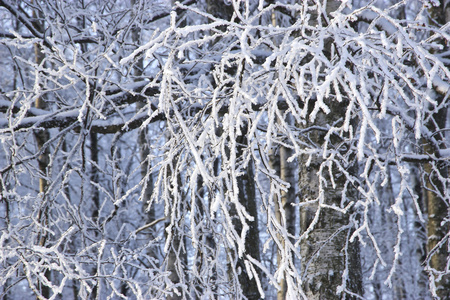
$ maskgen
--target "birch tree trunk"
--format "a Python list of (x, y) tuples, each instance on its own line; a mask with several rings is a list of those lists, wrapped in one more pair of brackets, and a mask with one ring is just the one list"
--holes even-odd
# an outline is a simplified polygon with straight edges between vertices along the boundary
[[(356, 241), (351, 244), (349, 240), (353, 230), (351, 215), (351, 211), (343, 209), (350, 201), (356, 200), (356, 192), (347, 179), (347, 175), (334, 166), (325, 166), (322, 152), (307, 154), (299, 156), (300, 230), (302, 266), (304, 289), (307, 299), (341, 299), (344, 294), (353, 293), (362, 296), (362, 276), (359, 247)], [(327, 113), (319, 112), (313, 121), (308, 117), (312, 110), (312, 106), (303, 108), (308, 111), (305, 123), (299, 124), (299, 128), (310, 128), (314, 126), (325, 128), (329, 126), (340, 126), (341, 108), (347, 106), (332, 99), (324, 99), (331, 112)], [(312, 130), (304, 138), (306, 143), (310, 143), (312, 148), (316, 150), (339, 149), (338, 145), (342, 141), (340, 137), (331, 136), (326, 137), (324, 132), (320, 130)], [(327, 1), (326, 12), (328, 16), (339, 7), (341, 1)], [(355, 170), (355, 162), (349, 161), (341, 163), (348, 166), (346, 172), (353, 174)], [(324, 42), (324, 51), (329, 52), (333, 42), (329, 39)], [(311, 17), (313, 23), (325, 18), (319, 14)], [(328, 147), (324, 142), (328, 138)]]
[[(356, 192), (351, 190), (344, 175), (333, 167), (333, 174), (335, 187), (331, 187), (331, 179), (328, 175), (328, 170), (323, 171), (323, 158), (317, 155), (301, 155), (299, 161), (299, 189), (301, 202), (300, 215), (300, 224), (302, 239), (301, 247), (302, 265), (302, 271), (304, 278), (304, 289), (306, 293), (307, 299), (341, 299), (342, 295), (338, 293), (340, 286), (340, 290), (362, 295), (362, 278), (360, 262), (359, 249), (357, 242), (350, 243), (349, 239), (352, 233), (352, 228), (350, 216), (350, 211), (343, 211), (329, 207), (332, 206), (342, 208), (344, 192), (348, 202), (356, 199)], [(332, 123), (339, 117), (332, 113), (326, 115), (321, 113), (313, 124), (307, 125), (325, 126)], [(307, 137), (315, 144), (322, 145), (325, 135), (321, 132), (312, 132)]]
[[(281, 190), (281, 200), (277, 197), (273, 199), (275, 206), (275, 214), (277, 221), (282, 227), (287, 229), (287, 233), (291, 238), (295, 236), (296, 230), (296, 213), (294, 205), (296, 201), (296, 188), (297, 183), (295, 173), (297, 170), (297, 165), (293, 162), (288, 162), (288, 160), (293, 154), (292, 149), (284, 146), (280, 146), (278, 151), (272, 150), (270, 157), (270, 166), (283, 181), (290, 183), (287, 191)], [(280, 242), (281, 247), (278, 248), (277, 255), (277, 267), (290, 265), (293, 266), (295, 265), (291, 251), (286, 245), (285, 237), (280, 233), (277, 237)], [(277, 299), (282, 300), (287, 299), (287, 283), (286, 278), (288, 270), (284, 270), (284, 275), (278, 283), (280, 287), (277, 293)], [(292, 244), (294, 242), (292, 238), (291, 240)], [(291, 260), (287, 262), (284, 260)]]
[[(282, 146), (280, 149), (280, 175), (281, 179), (289, 184), (287, 191), (281, 191), (281, 204), (283, 213), (280, 213), (279, 216), (281, 223), (287, 230), (288, 235), (290, 235), (291, 242), (293, 243), (293, 238), (296, 233), (295, 227), (296, 221), (296, 213), (294, 205), (296, 201), (296, 185), (297, 185), (295, 173), (297, 169), (297, 166), (295, 162), (289, 160), (293, 154), (293, 150), (290, 148)], [(277, 299), (282, 300), (286, 299), (287, 291), (286, 274), (284, 278), (281, 282), (281, 290), (278, 292)], [(282, 244), (283, 248), (281, 250), (287, 253), (292, 252), (286, 247), (286, 243), (283, 239)], [(295, 258), (291, 255), (284, 255), (285, 258), (292, 260)], [(294, 260), (289, 263), (294, 266)], [(278, 259), (278, 265), (282, 262)], [(287, 124), (292, 124), (289, 120)], [(286, 116), (290, 119), (290, 115)]]

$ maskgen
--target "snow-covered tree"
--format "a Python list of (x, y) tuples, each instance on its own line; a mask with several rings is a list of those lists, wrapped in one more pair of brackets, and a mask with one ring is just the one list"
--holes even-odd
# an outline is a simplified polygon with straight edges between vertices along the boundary
[(4, 75), (0, 77), (0, 217), (0, 294), (4, 299), (37, 298), (213, 299), (270, 298), (287, 299), (375, 299), (395, 288), (397, 297), (433, 297), (448, 298), (450, 272), (449, 249), (449, 98), (450, 90), (448, 9), (446, 1), (321, 1), (223, 1), (95, 0), (0, 0), (0, 66)]

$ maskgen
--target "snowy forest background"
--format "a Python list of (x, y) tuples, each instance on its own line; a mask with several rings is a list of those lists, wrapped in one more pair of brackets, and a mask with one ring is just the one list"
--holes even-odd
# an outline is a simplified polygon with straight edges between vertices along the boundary
[(165, 0), (0, 0), (0, 299), (384, 299), (450, 299), (449, 223), (450, 219), (450, 119), (448, 110), (450, 90), (450, 2), (442, 0), (310, 1), (209, 0), (172, 2)]

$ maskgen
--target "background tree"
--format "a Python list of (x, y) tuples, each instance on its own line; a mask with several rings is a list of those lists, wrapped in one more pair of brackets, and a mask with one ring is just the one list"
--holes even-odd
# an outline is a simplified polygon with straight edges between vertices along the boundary
[[(424, 196), (427, 202), (428, 221), (427, 226), (428, 239), (427, 246), (427, 263), (429, 275), (432, 279), (430, 283), (436, 286), (436, 292), (432, 286), (433, 296), (437, 296), (443, 299), (450, 297), (450, 276), (448, 275), (449, 265), (450, 244), (448, 239), (450, 231), (448, 220), (450, 220), (449, 183), (449, 164), (432, 161), (423, 165)], [(426, 116), (427, 123), (425, 124), (428, 130), (433, 133), (431, 137), (424, 139), (423, 144), (424, 154), (439, 157), (441, 156), (441, 151), (448, 149), (448, 138), (446, 138), (447, 132), (439, 130), (446, 127), (449, 118), (448, 109), (446, 102), (447, 95), (439, 95), (437, 92), (433, 103), (429, 105), (429, 112)], [(430, 8), (430, 22), (441, 26), (447, 24), (450, 20), (450, 8), (444, 0), (439, 5), (435, 5)], [(446, 42), (438, 38), (436, 42), (441, 43), (443, 50), (442, 57), (444, 58), (443, 65), (448, 66)], [(434, 35), (430, 38), (437, 38)]]

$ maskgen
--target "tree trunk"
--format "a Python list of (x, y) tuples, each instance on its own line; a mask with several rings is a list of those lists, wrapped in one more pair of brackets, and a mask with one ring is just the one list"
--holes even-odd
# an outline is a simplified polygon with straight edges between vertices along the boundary
[[(146, 215), (147, 216), (146, 223), (149, 224), (155, 221), (156, 217), (154, 204), (150, 202), (154, 186), (152, 174), (150, 172), (151, 167), (150, 154), (150, 147), (148, 137), (148, 132), (147, 128), (143, 128), (138, 131), (138, 135), (137, 142), (138, 140), (140, 159), (140, 170), (142, 179), (144, 180), (143, 189), (141, 193), (141, 198)], [(133, 71), (135, 77), (135, 81), (143, 81), (144, 60), (142, 56), (138, 61)], [(136, 44), (136, 48), (141, 44), (141, 31), (138, 25), (133, 27), (132, 36), (132, 41)], [(136, 104), (136, 113), (139, 113), (145, 106), (145, 101), (138, 101)], [(149, 256), (156, 258), (157, 256), (156, 250), (152, 246), (148, 252)], [(148, 240), (153, 240), (154, 238), (153, 228), (150, 228), (150, 232), (147, 236)], [(136, 0), (132, 0), (131, 3), (133, 6), (137, 6)], [(136, 12), (142, 8), (140, 7), (135, 7)]]
[[(450, 276), (448, 273), (439, 279), (438, 273), (446, 271), (450, 253), (448, 246), (448, 241), (444, 240), (449, 230), (448, 222), (445, 222), (449, 215), (449, 209), (443, 197), (445, 193), (445, 187), (439, 178), (448, 178), (448, 172), (445, 168), (427, 163), (424, 165), (425, 179), (424, 199), (426, 198), (428, 215), (427, 232), (428, 239), (427, 244), (427, 251), (430, 270), (429, 275), (432, 283), (436, 280), (436, 293), (432, 293), (441, 299), (450, 299)], [(428, 142), (423, 148), (426, 154), (434, 155), (436, 151)], [(446, 115), (441, 110), (438, 114)]]
[[(419, 220), (417, 217), (414, 223), (414, 230), (417, 237), (416, 256), (419, 263), (421, 265), (426, 261), (427, 249), (427, 232), (426, 228), (427, 224)], [(422, 213), (427, 214), (426, 209), (426, 205), (424, 202), (424, 194), (421, 182), (420, 175), (420, 169), (417, 165), (412, 168), (411, 174), (412, 182), (415, 193), (418, 197), (416, 201), (418, 202), (419, 208)], [(425, 298), (425, 295), (429, 296), (429, 291), (427, 285), (427, 281), (428, 275), (425, 270), (421, 267), (421, 271), (418, 275), (418, 283), (417, 290), (420, 292), (419, 297)]]
[[(210, 263), (217, 253), (217, 249), (213, 234), (215, 224), (211, 222), (211, 217), (209, 214), (207, 204), (211, 203), (211, 199), (207, 199), (205, 196), (205, 189), (202, 177), (198, 175), (197, 182), (197, 190), (195, 204), (195, 208), (191, 208), (191, 215), (194, 219), (195, 225), (202, 229), (196, 233), (198, 242), (194, 245), (195, 257), (193, 268), (194, 277), (191, 283), (196, 294), (199, 299), (206, 293), (216, 295), (217, 293), (217, 271), (214, 264)], [(210, 297), (206, 299), (215, 299)]]
[[(287, 233), (293, 237), (295, 235), (296, 215), (295, 208), (296, 192), (295, 186), (297, 185), (295, 173), (297, 169), (294, 162), (288, 162), (288, 160), (293, 154), (293, 150), (287, 147), (281, 146), (279, 148), (279, 152), (271, 150), (270, 161), (271, 167), (281, 179), (290, 185), (287, 191), (281, 190), (281, 200), (276, 197), (273, 199), (275, 206), (275, 214), (277, 221), (282, 227), (287, 229)], [(287, 249), (286, 246), (285, 236), (278, 234), (277, 237), (281, 245), (277, 252), (277, 264), (279, 268), (282, 265), (293, 267), (295, 268), (294, 257), (291, 255), (285, 253), (291, 253), (291, 250)], [(280, 289), (277, 293), (277, 299), (282, 300), (287, 299), (287, 285), (286, 276), (289, 276), (289, 270), (284, 270), (284, 275), (278, 283)], [(292, 238), (291, 243), (294, 242)]]
[[(296, 218), (295, 207), (294, 205), (296, 201), (296, 181), (295, 170), (297, 170), (295, 162), (288, 162), (288, 160), (293, 154), (293, 150), (290, 148), (282, 146), (280, 149), (280, 171), (281, 179), (290, 185), (287, 191), (281, 191), (281, 201), (282, 209), (284, 212), (284, 219), (283, 214), (279, 214), (281, 223), (287, 229), (287, 233), (293, 237), (294, 237), (296, 232), (295, 230)], [(282, 300), (286, 299), (287, 291), (286, 274), (282, 282), (282, 289), (278, 293), (277, 299)], [(289, 264), (295, 268), (292, 254), (290, 257), (286, 257), (285, 259), (291, 260)], [(281, 241), (283, 248), (287, 247), (285, 241)], [(286, 249), (287, 254), (292, 251)], [(291, 238), (291, 243), (294, 243), (293, 239)], [(280, 264), (280, 259), (278, 259), (278, 264)], [(288, 122), (289, 125), (291, 122)]]
[[(260, 253), (259, 246), (260, 244), (258, 224), (258, 214), (256, 201), (254, 173), (252, 160), (250, 161), (247, 166), (244, 174), (238, 178), (238, 191), (239, 202), (243, 205), (246, 210), (254, 219), (253, 221), (247, 221), (249, 229), (245, 242), (246, 255), (250, 256), (255, 260), (260, 261)], [(247, 274), (243, 258), (236, 258), (237, 262), (235, 269), (240, 270), (239, 281), (244, 296), (248, 299), (259, 299), (260, 297), (256, 280)], [(242, 158), (244, 153), (242, 148), (246, 146), (248, 142), (247, 137), (247, 125), (245, 128), (241, 128), (242, 133), (243, 134), (237, 137), (237, 158)], [(235, 215), (233, 222), (234, 228), (239, 234), (242, 232), (243, 226), (237, 215), (234, 204), (231, 209), (231, 215)], [(261, 273), (258, 269), (257, 273), (260, 280), (261, 280)]]
[[(50, 138), (49, 130), (36, 130), (34, 134), (38, 149), (41, 153), (38, 158), (38, 164), (40, 173), (39, 182), (39, 191), (42, 198), (42, 204), (39, 213), (38, 218), (44, 229), (40, 233), (38, 243), (39, 246), (45, 246), (48, 237), (48, 233), (46, 229), (49, 225), (49, 205), (46, 200), (46, 195), (48, 183), (47, 179), (48, 175), (48, 170), (47, 170), (50, 160), (50, 152), (48, 147), (44, 147), (45, 144)], [(35, 58), (35, 63), (39, 65), (43, 64), (45, 57), (39, 44), (34, 44)], [(47, 104), (44, 99), (43, 95), (39, 95), (36, 99), (35, 103), (35, 107), (43, 110), (47, 109)], [(50, 298), (51, 289), (47, 285), (40, 283), (40, 290), (43, 297), (47, 299)], [(42, 28), (43, 26), (37, 19), (36, 11), (33, 11), (33, 15), (36, 21), (34, 25), (38, 28)], [(51, 283), (51, 271), (47, 268), (44, 272), (45, 278)]]
[(175, 157), (171, 166), (167, 166), (167, 178), (170, 178), (170, 185), (169, 190), (172, 195), (171, 199), (171, 203), (165, 203), (169, 206), (166, 209), (169, 213), (166, 224), (165, 232), (168, 245), (166, 255), (166, 271), (171, 274), (167, 278), (171, 281), (171, 285), (170, 289), (171, 293), (166, 296), (166, 300), (178, 300), (183, 299), (185, 292), (185, 287), (179, 284), (186, 284), (186, 277), (185, 270), (187, 263), (186, 243), (184, 241), (184, 231), (186, 211), (186, 206), (184, 202), (185, 196), (183, 193), (181, 186), (182, 181), (181, 178), (182, 174), (174, 174), (172, 169), (177, 169), (176, 167), (178, 156)]
[[(247, 221), (249, 228), (245, 241), (245, 247), (246, 251), (245, 255), (249, 255), (255, 260), (260, 261), (260, 251), (259, 247), (260, 243), (258, 224), (258, 215), (256, 199), (254, 172), (253, 162), (251, 160), (245, 168), (245, 173), (238, 178), (238, 195), (239, 201), (250, 215), (255, 219), (252, 221)], [(245, 265), (244, 258), (234, 257), (235, 249), (230, 249), (229, 255), (233, 254), (229, 257), (229, 278), (232, 282), (234, 277), (232, 270), (237, 270), (241, 272), (238, 275), (240, 288), (247, 299), (259, 299), (260, 296), (256, 280), (247, 274)], [(234, 12), (233, 4), (220, 0), (222, 1), (206, 0), (207, 12), (218, 18), (225, 20), (231, 20)], [(238, 145), (237, 148), (236, 158), (239, 159), (243, 157), (243, 150), (248, 142), (247, 136), (248, 128), (247, 124), (241, 128), (242, 135), (238, 136), (236, 141)], [(242, 233), (243, 226), (237, 214), (235, 206), (232, 204), (230, 208), (230, 215), (233, 216), (233, 224), (235, 229), (238, 234)], [(225, 26), (219, 26), (218, 30), (226, 31)], [(261, 281), (261, 273), (258, 268), (257, 273)], [(236, 262), (236, 266), (230, 265)]]
[[(171, 231), (171, 240), (168, 252), (167, 253), (167, 271), (170, 272), (169, 278), (172, 284), (176, 285), (181, 283), (180, 274), (184, 271), (183, 269), (185, 264), (183, 263), (185, 254), (181, 241), (182, 237), (178, 228), (174, 226), (169, 229), (169, 224), (167, 224), (166, 229)], [(166, 296), (166, 300), (179, 300), (183, 299), (183, 291), (178, 287), (176, 287), (177, 292), (173, 291), (176, 289), (171, 289), (172, 293)]]
[[(98, 164), (98, 138), (97, 133), (91, 132), (90, 135), (90, 161), (91, 159), (90, 181), (92, 192), (92, 222), (98, 226), (98, 222), (100, 206), (100, 195), (99, 190), (97, 185), (99, 182), (99, 176), (97, 168)], [(95, 280), (97, 283), (93, 287), (90, 297), (92, 299), (98, 299), (98, 294), (99, 280)], [(94, 236), (97, 238), (99, 234), (98, 230), (95, 227), (94, 232)], [(91, 274), (96, 274), (98, 268), (94, 267)]]
[[(307, 299), (341, 299), (343, 295), (339, 291), (348, 291), (362, 296), (362, 277), (359, 253), (359, 246), (356, 241), (350, 244), (349, 239), (352, 233), (350, 211), (344, 212), (319, 205), (320, 203), (341, 208), (347, 203), (341, 203), (347, 178), (333, 167), (333, 175), (335, 183), (335, 188), (331, 187), (331, 179), (328, 175), (328, 170), (321, 172), (322, 157), (316, 155), (311, 158), (307, 155), (301, 155), (299, 165), (304, 167), (299, 168), (299, 188), (302, 205), (300, 209), (300, 223), (301, 235), (308, 235), (302, 238), (301, 248), (302, 264), (302, 271), (304, 279), (304, 288)], [(313, 125), (323, 126), (333, 123), (334, 114), (328, 115), (321, 114)], [(324, 139), (322, 132), (316, 132), (309, 135), (310, 140), (317, 145), (321, 145)], [(346, 195), (348, 201), (356, 200), (356, 194), (349, 186)], [(317, 176), (320, 171), (322, 176)]]
[[(340, 299), (349, 292), (362, 296), (363, 292), (359, 245), (356, 240), (350, 243), (349, 239), (353, 231), (351, 216), (351, 211), (341, 211), (349, 201), (356, 201), (356, 192), (343, 173), (333, 166), (330, 175), (328, 168), (323, 165), (324, 159), (321, 153), (315, 154), (302, 154), (299, 159), (299, 176), (300, 210), (301, 250), (303, 280), (303, 287), (307, 299)], [(340, 126), (337, 122), (341, 116), (340, 111), (345, 105), (336, 101), (323, 99), (331, 110), (328, 114), (320, 112), (312, 122), (309, 118), (298, 127), (305, 128), (313, 126), (326, 127), (330, 125)], [(304, 138), (306, 143), (310, 143), (313, 149), (324, 148), (325, 134), (322, 130), (312, 131)], [(341, 2), (333, 0), (327, 2), (326, 12), (328, 16), (340, 6)], [(343, 162), (342, 166), (348, 164), (347, 171), (351, 174), (355, 174), (355, 162)], [(327, 149), (333, 144), (337, 145), (341, 140), (331, 135)], [(325, 41), (324, 51), (331, 53), (330, 49), (332, 41)], [(310, 17), (313, 23), (323, 16), (318, 15)], [(312, 107), (305, 107), (308, 111), (307, 117), (312, 110)], [(334, 205), (337, 209), (329, 208)], [(347, 200), (343, 201), (345, 195)]]
[[(448, 191), (448, 187), (445, 182), (448, 181), (448, 168), (441, 162), (436, 163), (425, 163), (423, 167), (425, 173), (424, 184), (424, 198), (427, 204), (428, 217), (427, 230), (428, 241), (427, 244), (428, 261), (430, 269), (428, 270), (431, 282), (436, 284), (436, 292), (434, 293), (432, 288), (433, 294), (441, 299), (450, 299), (450, 274), (441, 275), (447, 269), (450, 253), (447, 234), (449, 231), (449, 224), (447, 220), (450, 216), (450, 210), (449, 205), (444, 196)], [(434, 136), (435, 144), (425, 140), (424, 147), (424, 152), (432, 156), (439, 157), (439, 149), (445, 149), (446, 145), (445, 131), (439, 131), (445, 127), (448, 116), (446, 107), (440, 107), (431, 117), (427, 126), (430, 132), (437, 132)], [(435, 22), (441, 25), (447, 24), (450, 20), (450, 7), (446, 1), (441, 1), (440, 5), (430, 8), (431, 22)], [(438, 105), (443, 101), (442, 96), (438, 96), (437, 101)]]
[[(253, 162), (249, 161), (247, 166), (245, 166), (245, 172), (241, 176), (237, 178), (238, 194), (239, 202), (245, 209), (248, 214), (254, 218), (252, 221), (245, 220), (249, 226), (249, 229), (244, 242), (246, 253), (243, 255), (250, 255), (254, 260), (260, 261), (258, 218), (255, 190), (255, 182), (254, 177)], [(239, 289), (242, 290), (243, 295), (248, 299), (259, 299), (260, 297), (256, 280), (250, 277), (245, 266), (244, 258), (238, 258), (237, 249), (229, 249), (228, 267), (229, 271), (229, 281), (233, 282), (235, 277), (234, 272), (237, 271), (239, 283), (235, 282), (233, 285), (239, 284), (240, 288), (235, 287), (234, 294), (237, 294)], [(236, 158), (241, 160), (244, 155), (243, 150), (247, 145), (247, 124), (245, 128), (241, 128), (242, 134), (236, 138), (237, 145)], [(233, 226), (237, 233), (241, 234), (243, 229), (243, 225), (238, 215), (235, 205), (231, 203), (230, 210), (230, 214), (233, 219)], [(257, 275), (261, 281), (261, 272), (257, 269)]]

